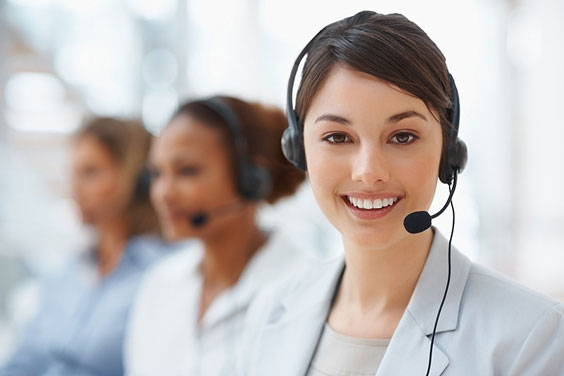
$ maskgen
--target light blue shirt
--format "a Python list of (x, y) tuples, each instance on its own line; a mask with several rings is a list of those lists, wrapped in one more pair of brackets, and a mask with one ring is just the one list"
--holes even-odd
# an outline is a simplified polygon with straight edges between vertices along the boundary
[(122, 349), (127, 318), (141, 277), (145, 269), (162, 255), (167, 254), (161, 241), (154, 237), (145, 236), (132, 239), (127, 245), (119, 264), (112, 273), (103, 278), (98, 277), (96, 259), (94, 251), (73, 260), (58, 276), (47, 283), (42, 297), (41, 310), (25, 332), (12, 356), (0, 370), (0, 376), (38, 376), (111, 376), (123, 374)]

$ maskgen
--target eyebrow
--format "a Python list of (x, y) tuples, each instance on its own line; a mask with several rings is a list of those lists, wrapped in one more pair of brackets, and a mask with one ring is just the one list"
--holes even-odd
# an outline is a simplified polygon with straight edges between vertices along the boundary
[(194, 159), (195, 159), (194, 155), (191, 155), (183, 154), (177, 156), (172, 159), (172, 163), (175, 164), (194, 163)]
[(323, 114), (316, 119), (314, 123), (316, 123), (322, 121), (327, 121), (334, 122), (345, 125), (349, 125), (350, 121), (347, 119), (337, 115), (331, 114)]
[[(417, 117), (427, 121), (427, 118), (422, 114), (416, 111), (412, 110), (411, 111), (407, 111), (397, 114), (390, 116), (387, 120), (387, 124), (392, 124), (397, 123), (407, 118), (413, 117)], [(344, 125), (349, 125), (351, 124), (350, 120), (338, 115), (332, 114), (323, 114), (316, 119), (314, 123), (324, 121), (328, 121), (338, 123)]]
[(387, 122), (390, 124), (397, 123), (402, 120), (411, 117), (418, 117), (426, 121), (427, 121), (427, 118), (422, 114), (416, 111), (412, 110), (393, 115), (388, 118)]

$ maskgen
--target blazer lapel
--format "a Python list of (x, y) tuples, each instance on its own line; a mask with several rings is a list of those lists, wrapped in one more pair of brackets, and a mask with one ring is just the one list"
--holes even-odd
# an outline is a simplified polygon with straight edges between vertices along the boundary
[[(424, 333), (410, 314), (406, 311), (401, 320), (391, 340), (387, 350), (381, 363), (376, 376), (390, 376), (388, 375), (401, 376), (425, 375), (428, 365), (428, 359), (431, 340)], [(433, 347), (433, 358), (430, 376), (440, 376), (449, 363), (449, 360), (445, 353), (434, 344)]]
[[(397, 327), (376, 376), (425, 374), (428, 366), (431, 337), (438, 309), (443, 295), (448, 273), (448, 241), (434, 228), (435, 235), (428, 257), (408, 306)], [(448, 356), (437, 345), (437, 339), (441, 333), (456, 330), (461, 302), (471, 264), (468, 258), (452, 247), (451, 258), (452, 269), (450, 286), (447, 296), (437, 327), (433, 349), (432, 365), (430, 375), (435, 376), (441, 375), (449, 364)]]
[(281, 302), (277, 310), (271, 315), (268, 323), (261, 336), (261, 346), (272, 349), (277, 348), (276, 356), (266, 356), (259, 360), (256, 374), (270, 374), (295, 376), (305, 375), (316, 348), (329, 312), (335, 289), (340, 279), (344, 266), (344, 260), (340, 258), (329, 263), (322, 264), (321, 270), (313, 272), (307, 280), (300, 283), (288, 297)]

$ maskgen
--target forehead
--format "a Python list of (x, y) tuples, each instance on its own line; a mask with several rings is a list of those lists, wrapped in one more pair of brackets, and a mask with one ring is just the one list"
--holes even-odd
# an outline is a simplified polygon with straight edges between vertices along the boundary
[(181, 154), (191, 155), (208, 154), (212, 154), (223, 151), (222, 136), (221, 132), (215, 127), (205, 123), (191, 116), (185, 115), (181, 115), (174, 118), (168, 126), (163, 131), (160, 136), (154, 139), (151, 149), (151, 156), (154, 158), (160, 155)]
[(336, 66), (331, 71), (313, 98), (305, 119), (306, 122), (311, 121), (312, 116), (317, 116), (322, 112), (328, 111), (347, 116), (361, 116), (365, 114), (369, 116), (386, 117), (409, 109), (431, 115), (429, 110), (422, 100), (390, 83), (366, 73), (354, 70), (345, 66)]
[(84, 135), (75, 141), (73, 148), (73, 158), (75, 162), (83, 162), (91, 160), (106, 161), (110, 161), (114, 162), (115, 158), (111, 153), (109, 149), (105, 146), (95, 137), (91, 135)]

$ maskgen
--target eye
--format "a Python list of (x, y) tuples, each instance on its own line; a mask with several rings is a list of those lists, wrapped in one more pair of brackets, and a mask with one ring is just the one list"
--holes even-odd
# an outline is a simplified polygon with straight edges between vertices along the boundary
[(411, 133), (407, 132), (397, 132), (391, 139), (392, 142), (401, 145), (407, 145), (412, 143), (418, 139), (419, 138), (415, 135)]
[(351, 141), (350, 137), (345, 134), (341, 133), (333, 133), (323, 137), (323, 140), (331, 144), (340, 144), (347, 143), (351, 142)]
[(86, 178), (94, 178), (101, 174), (101, 169), (97, 167), (86, 167), (81, 171), (81, 175)]
[(179, 174), (183, 176), (194, 176), (199, 174), (200, 170), (200, 168), (195, 166), (183, 166), (179, 168)]

